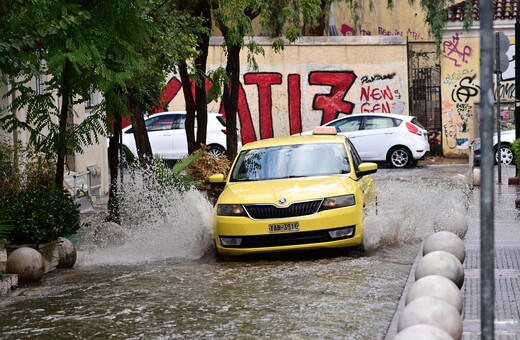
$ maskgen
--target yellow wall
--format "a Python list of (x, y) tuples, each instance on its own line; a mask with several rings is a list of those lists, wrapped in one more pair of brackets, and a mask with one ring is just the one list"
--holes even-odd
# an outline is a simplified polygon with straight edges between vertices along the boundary
[[(297, 43), (286, 46), (283, 52), (275, 53), (270, 47), (270, 40), (262, 38), (256, 40), (265, 48), (265, 56), (256, 56), (260, 68), (256, 73), (248, 68), (246, 50), (241, 55), (241, 81), (244, 95), (241, 99), (240, 114), (243, 142), (277, 136), (284, 136), (308, 130), (336, 118), (342, 113), (356, 113), (372, 111), (408, 114), (407, 50), (405, 41), (399, 37), (305, 37)], [(213, 37), (207, 68), (212, 69), (225, 65), (225, 56), (220, 46), (221, 41)], [(173, 98), (169, 98), (168, 110), (184, 110), (184, 98), (180, 89)], [(221, 112), (220, 102), (208, 104), (209, 111)], [(178, 77), (174, 75), (170, 83), (178, 84)]]
[[(360, 12), (359, 10), (361, 28), (355, 35), (398, 35), (409, 41), (427, 41), (432, 40), (429, 35), (428, 29), (424, 23), (424, 13), (417, 0), (411, 5), (408, 0), (395, 0), (393, 9), (387, 9), (387, 0), (373, 0), (374, 8), (371, 12), (369, 9), (369, 0), (362, 0)], [(354, 22), (349, 6), (346, 2), (338, 2), (333, 4), (333, 18), (339, 35), (353, 35)]]

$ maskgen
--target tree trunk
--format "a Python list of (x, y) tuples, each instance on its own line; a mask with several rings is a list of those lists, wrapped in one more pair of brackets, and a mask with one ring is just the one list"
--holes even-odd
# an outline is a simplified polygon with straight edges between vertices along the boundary
[(114, 116), (113, 132), (109, 140), (108, 155), (108, 159), (110, 175), (109, 198), (107, 207), (108, 211), (108, 215), (105, 221), (114, 222), (119, 224), (121, 223), (120, 214), (118, 192), (118, 175), (119, 161), (120, 139), (122, 124), (122, 119), (120, 113), (115, 113)]
[(150, 163), (153, 159), (153, 154), (150, 143), (146, 128), (144, 116), (141, 103), (139, 101), (135, 96), (130, 96), (129, 101), (129, 108), (131, 115), (131, 120), (133, 133), (137, 149), (138, 157), (141, 165), (146, 165)]
[(197, 146), (195, 138), (195, 114), (196, 110), (195, 101), (191, 89), (191, 85), (186, 63), (182, 62), (179, 66), (179, 70), (184, 97), (185, 98), (186, 114), (185, 128), (186, 132), (188, 149), (188, 153), (192, 153), (201, 146)]
[[(199, 148), (202, 145), (206, 145), (207, 129), (207, 102), (206, 79), (204, 78), (197, 82), (195, 88), (195, 102), (197, 114), (197, 135), (196, 144)], [(209, 46), (210, 34), (201, 34), (199, 37), (198, 46), (200, 53), (196, 59), (195, 64), (198, 74), (205, 76), (206, 72), (207, 61), (209, 50)], [(204, 27), (211, 31), (212, 26), (211, 15), (211, 7), (207, 4), (202, 3), (201, 8), (200, 6), (201, 15), (204, 19)]]
[(59, 139), (57, 147), (57, 153), (56, 172), (55, 183), (58, 187), (63, 188), (65, 158), (67, 151), (66, 145), (65, 138), (67, 130), (67, 120), (69, 109), (69, 98), (68, 91), (64, 91), (62, 94), (62, 101), (59, 118)]
[(226, 140), (227, 144), (227, 155), (228, 159), (233, 160), (237, 153), (237, 143), (238, 139), (237, 132), (237, 111), (239, 87), (240, 55), (241, 46), (233, 46), (228, 49), (228, 56), (227, 60), (226, 71), (230, 79), (230, 83), (224, 86), (224, 93), (223, 95), (224, 107), (226, 114), (227, 132), (227, 136)]

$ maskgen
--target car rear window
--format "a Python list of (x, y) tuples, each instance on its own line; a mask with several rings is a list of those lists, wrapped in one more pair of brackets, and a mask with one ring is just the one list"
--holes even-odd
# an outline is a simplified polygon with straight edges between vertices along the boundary
[(412, 123), (421, 128), (422, 129), (426, 130), (426, 128), (417, 120), (418, 119), (414, 117), (413, 119), (412, 117), (411, 123)]
[(225, 127), (226, 127), (226, 121), (224, 117), (222, 116), (216, 116), (217, 120)]
[(340, 143), (317, 143), (315, 144), (304, 144), (277, 146), (246, 150), (241, 152), (232, 172), (231, 181), (253, 181), (328, 175), (350, 173), (350, 166), (344, 144)]

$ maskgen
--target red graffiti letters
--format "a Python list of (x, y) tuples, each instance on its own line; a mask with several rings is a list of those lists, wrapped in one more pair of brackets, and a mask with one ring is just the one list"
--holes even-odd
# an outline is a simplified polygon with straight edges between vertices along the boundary
[(351, 114), (355, 104), (344, 100), (345, 97), (357, 77), (353, 72), (347, 71), (314, 71), (309, 74), (309, 85), (320, 85), (331, 86), (331, 91), (327, 94), (316, 94), (313, 101), (313, 109), (323, 111), (321, 124), (324, 124), (332, 120), (336, 119), (339, 113)]
[(367, 86), (361, 87), (360, 101), (362, 102), (361, 107), (361, 112), (374, 112), (391, 113), (392, 111), (394, 96), (393, 92), (387, 84), (386, 87), (382, 88)]
[(272, 100), (271, 85), (276, 84), (282, 84), (282, 75), (277, 73), (248, 73), (244, 75), (244, 84), (256, 84), (258, 89), (259, 108), (260, 120), (262, 123), (260, 126), (260, 135), (261, 139), (273, 137), (272, 110)]
[[(249, 85), (256, 85), (258, 100), (258, 116), (261, 139), (274, 137), (273, 124), (273, 99), (272, 86), (283, 84), (283, 76), (279, 73), (245, 73), (244, 78), (244, 85), (239, 84), (238, 112), (242, 142), (244, 144), (257, 139), (251, 113), (244, 86)], [(330, 86), (330, 93), (316, 94), (313, 99), (312, 109), (322, 111), (321, 124), (326, 123), (336, 118), (341, 113), (352, 114), (355, 104), (344, 100), (357, 77), (352, 71), (315, 71), (310, 73), (308, 80), (309, 85), (324, 86)], [(288, 113), (290, 134), (295, 134), (302, 131), (302, 91), (301, 76), (297, 74), (288, 74), (287, 79)], [(382, 105), (389, 105), (386, 101), (393, 99), (393, 94), (388, 87), (381, 89), (368, 86), (362, 90), (362, 98), (371, 103), (374, 109), (377, 107), (375, 103), (381, 100), (385, 101)], [(168, 82), (166, 89), (161, 97), (162, 105), (153, 112), (166, 111), (168, 105), (177, 94), (181, 87), (180, 81), (174, 77)], [(224, 104), (220, 103), (220, 112), (225, 115)], [(207, 83), (208, 89), (212, 86)]]

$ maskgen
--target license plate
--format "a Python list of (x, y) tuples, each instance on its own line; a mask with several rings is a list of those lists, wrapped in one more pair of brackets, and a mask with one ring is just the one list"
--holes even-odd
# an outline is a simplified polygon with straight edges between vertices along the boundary
[(271, 233), (286, 232), (295, 231), (299, 231), (299, 222), (291, 222), (289, 223), (270, 224), (269, 227), (269, 232)]

